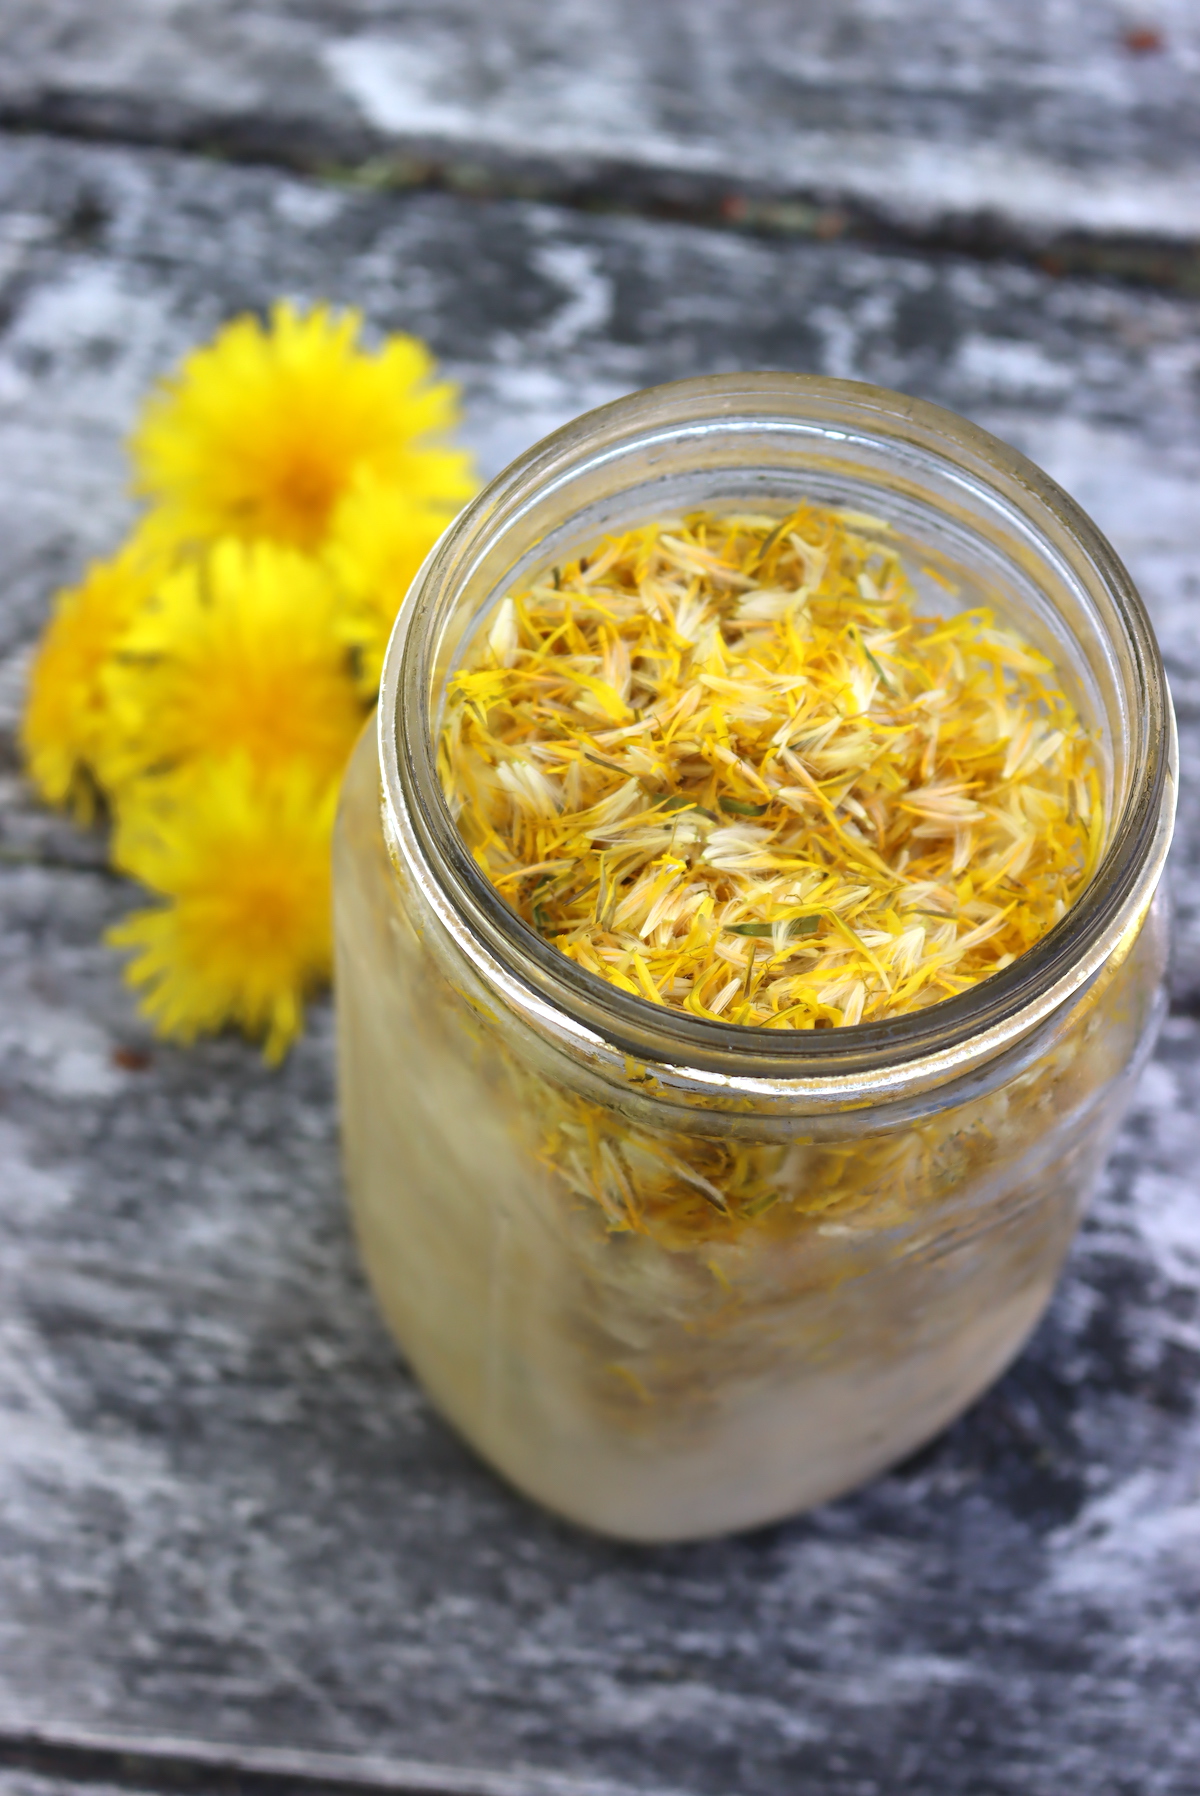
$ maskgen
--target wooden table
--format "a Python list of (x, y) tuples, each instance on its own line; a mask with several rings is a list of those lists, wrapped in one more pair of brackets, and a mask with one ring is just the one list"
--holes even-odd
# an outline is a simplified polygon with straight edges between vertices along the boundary
[[(1193, 295), (1200, 221), (1194, 9), (1162, 1), (1144, 27), (1114, 6), (846, 5), (623, 4), (621, 0), (423, 4), (3, 0), (0, 25), (0, 433), (0, 1793), (387, 1791), (718, 1795), (1187, 1796), (1200, 1789), (1200, 796), (1200, 310)], [(733, 1540), (650, 1552), (597, 1542), (537, 1513), (493, 1479), (431, 1414), (377, 1323), (355, 1262), (339, 1196), (327, 1007), (280, 1074), (232, 1038), (181, 1052), (150, 1040), (98, 935), (136, 896), (104, 869), (103, 845), (37, 809), (22, 784), (12, 741), (27, 654), (54, 586), (113, 545), (127, 516), (119, 442), (147, 381), (231, 313), (283, 293), (361, 304), (374, 326), (418, 331), (466, 386), (470, 437), (487, 471), (578, 410), (645, 383), (719, 368), (781, 366), (870, 379), (948, 403), (1030, 452), (1094, 513), (1138, 577), (1161, 634), (1179, 710), (1186, 783), (1173, 870), (1180, 925), (1172, 1014), (1049, 1317), (1016, 1367), (964, 1420), (906, 1466), (814, 1516)]]

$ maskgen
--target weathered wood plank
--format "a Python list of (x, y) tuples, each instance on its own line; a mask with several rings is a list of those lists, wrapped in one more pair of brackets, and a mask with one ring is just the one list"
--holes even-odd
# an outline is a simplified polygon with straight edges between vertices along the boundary
[[(1200, 1753), (1197, 1711), (1200, 1243), (1193, 1193), (1200, 1138), (1200, 1022), (1172, 1017), (1051, 1315), (1020, 1364), (972, 1414), (914, 1463), (814, 1517), (733, 1541), (649, 1553), (592, 1541), (538, 1514), (495, 1482), (429, 1413), (381, 1331), (356, 1269), (338, 1195), (327, 1009), (280, 1074), (226, 1039), (184, 1054), (149, 1041), (97, 937), (130, 895), (23, 805), (14, 780), (0, 816), (0, 1378), (0, 1735), (121, 1741), (138, 1732), (237, 1751), (338, 1755), (360, 1765), (418, 1761), (461, 1790), (476, 1771), (742, 1796), (938, 1789), (950, 1796), (1189, 1793)], [(1197, 456), (1198, 310), (1184, 302), (1044, 278), (1017, 267), (880, 255), (840, 244), (782, 246), (521, 205), (347, 194), (266, 173), (29, 141), (0, 145), (0, 206), (6, 223), (0, 337), (0, 655), (11, 724), (21, 663), (52, 582), (110, 544), (121, 523), (119, 441), (143, 382), (226, 314), (281, 290), (362, 302), (374, 324), (424, 333), (468, 386), (471, 433), (488, 468), (581, 406), (652, 380), (719, 366), (787, 365), (884, 380), (972, 412), (1064, 475), (1128, 554), (1158, 618), (1194, 744), (1200, 704), (1190, 497)], [(13, 1796), (59, 1796), (51, 1770), (5, 1771)], [(1193, 947), (1179, 994), (1200, 992)]]
[(6, 0), (0, 114), (5, 120), (190, 146), (217, 145), (303, 164), (389, 152), (450, 167), (452, 179), (479, 182), (479, 167), (505, 168), (549, 194), (615, 190), (686, 199), (701, 194), (802, 194), (910, 229), (969, 228), (1030, 240), (1073, 233), (1176, 239), (1200, 236), (1200, 125), (1192, 97), (1200, 58), (1200, 20), (1186, 0), (1155, 0), (1142, 17), (1119, 0), (1010, 0), (1000, 8), (983, 0), (908, 0), (761, 1), (750, 9), (727, 0), (559, 0), (552, 8), (518, 0), (364, 0), (256, 1), (154, 0)]

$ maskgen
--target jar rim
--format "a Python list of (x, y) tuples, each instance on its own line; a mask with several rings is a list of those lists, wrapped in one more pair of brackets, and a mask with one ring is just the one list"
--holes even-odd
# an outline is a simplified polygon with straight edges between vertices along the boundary
[[(1082, 990), (1141, 921), (1158, 884), (1173, 825), (1176, 757), (1174, 722), (1162, 659), (1143, 602), (1114, 550), (1083, 510), (1035, 464), (976, 425), (927, 402), (861, 383), (784, 372), (708, 376), (642, 390), (577, 418), (518, 456), (455, 518), (420, 570), (397, 618), (385, 661), (378, 724), (386, 837), (420, 884), (434, 913), (490, 986), (541, 1030), (589, 1057), (679, 1069), (696, 1091), (791, 1094), (851, 1103), (940, 1083), (1007, 1049)], [(767, 427), (821, 443), (852, 443), (929, 465), (1015, 522), (1096, 601), (1121, 638), (1118, 645), (1131, 682), (1125, 710), (1132, 731), (1127, 788), (1092, 878), (1065, 915), (1037, 944), (967, 991), (895, 1018), (816, 1031), (729, 1024), (650, 1003), (590, 974), (536, 934), (502, 898), (469, 854), (445, 800), (436, 771), (434, 651), (438, 634), (461, 591), (530, 514), (530, 508), (600, 470), (607, 476), (638, 455), (661, 456), (702, 434), (706, 445)], [(520, 556), (492, 586), (498, 597)]]

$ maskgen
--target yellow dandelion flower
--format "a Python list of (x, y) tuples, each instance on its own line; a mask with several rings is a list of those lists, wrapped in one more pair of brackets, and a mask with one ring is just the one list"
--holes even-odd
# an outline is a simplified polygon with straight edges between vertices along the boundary
[(150, 396), (131, 444), (138, 490), (156, 502), (166, 523), (183, 540), (229, 535), (268, 538), (309, 550), (321, 542), (333, 509), (358, 468), (366, 466), (411, 493), (454, 505), (469, 497), (475, 485), (469, 456), (439, 440), (458, 421), (457, 388), (434, 380), (435, 361), (422, 343), (408, 336), (391, 336), (374, 355), (359, 348), (361, 316), (320, 306), (304, 314), (282, 301), (274, 307), (267, 328), (251, 315), (233, 320), (210, 345), (197, 350)]
[(114, 844), (114, 863), (168, 900), (164, 906), (134, 912), (107, 933), (110, 943), (136, 952), (125, 973), (129, 984), (146, 989), (140, 1007), (162, 1034), (187, 1042), (231, 1024), (263, 1042), (266, 1060), (277, 1063), (302, 1027), (305, 997), (328, 978), (330, 965), (330, 842), (338, 782), (316, 780), (308, 766), (290, 765), (262, 774), (243, 755), (138, 784), (122, 802)]
[(92, 564), (80, 585), (60, 592), (31, 668), (20, 741), (29, 774), (47, 802), (71, 809), (85, 825), (94, 819), (99, 795), (95, 770), (105, 751), (110, 718), (104, 682), (105, 667), (115, 645), (145, 605), (165, 567), (164, 559), (139, 533), (112, 560)]
[(182, 765), (201, 756), (242, 754), (257, 769), (303, 763), (321, 780), (339, 775), (361, 726), (365, 710), (350, 678), (348, 653), (336, 630), (337, 595), (329, 574), (318, 562), (278, 545), (227, 539), (169, 575), (126, 633), (105, 677), (112, 723), (99, 769), (110, 791), (153, 769)]
[(343, 639), (356, 651), (361, 692), (372, 700), (377, 693), (383, 657), (397, 612), (428, 552), (451, 519), (455, 509), (414, 498), (368, 469), (360, 472), (333, 514), (325, 557), (344, 598), (340, 628)]

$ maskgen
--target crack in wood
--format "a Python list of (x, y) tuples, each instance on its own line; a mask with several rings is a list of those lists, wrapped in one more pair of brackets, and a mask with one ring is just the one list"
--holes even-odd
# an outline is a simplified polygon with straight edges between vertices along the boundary
[(839, 239), (887, 250), (1023, 262), (1057, 278), (1096, 278), (1190, 294), (1200, 292), (1200, 243), (1120, 232), (1041, 234), (985, 209), (923, 223), (906, 220), (860, 199), (805, 187), (771, 186), (613, 161), (582, 168), (535, 155), (514, 159), (485, 146), (461, 145), (449, 153), (422, 138), (394, 138), (383, 151), (369, 143), (322, 139), (321, 131), (265, 127), (258, 121), (175, 120), (167, 129), (153, 112), (126, 111), (114, 119), (53, 99), (0, 105), (0, 128), (14, 135), (44, 135), (97, 146), (174, 150), (235, 164), (315, 177), (336, 186), (386, 193), (446, 192), (480, 201), (522, 200), (557, 205), (575, 211), (690, 224), (741, 236), (825, 241)]
[(218, 1744), (167, 1736), (145, 1736), (56, 1729), (10, 1732), (0, 1727), (0, 1768), (70, 1780), (82, 1790), (95, 1785), (125, 1791), (180, 1796), (354, 1796), (366, 1790), (389, 1796), (674, 1796), (663, 1788), (619, 1786), (609, 1781), (563, 1777), (531, 1770), (501, 1772), (376, 1757)]

